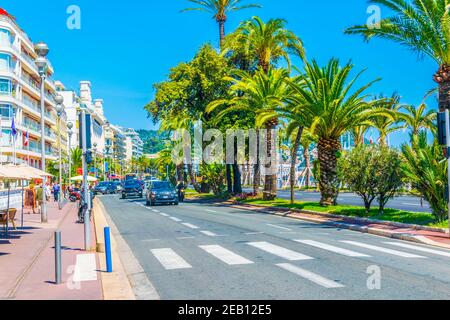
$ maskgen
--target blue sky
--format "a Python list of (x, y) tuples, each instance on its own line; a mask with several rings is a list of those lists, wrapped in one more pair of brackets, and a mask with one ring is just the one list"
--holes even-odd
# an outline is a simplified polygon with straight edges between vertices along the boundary
[[(40, 0), (38, 5), (35, 0), (3, 0), (1, 6), (17, 18), (18, 23), (34, 41), (45, 40), (51, 48), (50, 58), (56, 70), (55, 78), (61, 80), (67, 87), (77, 89), (80, 80), (92, 81), (94, 98), (103, 98), (105, 102), (105, 111), (111, 122), (128, 127), (150, 129), (154, 127), (143, 108), (153, 95), (152, 85), (165, 79), (170, 68), (181, 62), (190, 59), (204, 42), (218, 43), (218, 29), (215, 22), (206, 14), (199, 12), (180, 13), (179, 11), (191, 5), (185, 0), (130, 0), (126, 1), (112, 0)], [(437, 68), (434, 62), (427, 58), (419, 60), (416, 54), (396, 44), (380, 40), (373, 41), (369, 44), (364, 43), (360, 37), (343, 35), (343, 29), (354, 24), (365, 23), (368, 17), (367, 11), (368, 5), (365, 0), (326, 1), (294, 0), (248, 0), (262, 4), (263, 9), (252, 9), (234, 13), (228, 17), (227, 31), (233, 30), (241, 21), (257, 14), (264, 19), (283, 18), (288, 21), (288, 28), (297, 33), (304, 41), (309, 59), (314, 58), (323, 64), (332, 57), (339, 57), (343, 63), (352, 60), (357, 70), (368, 68), (362, 81), (368, 81), (379, 77), (383, 79), (371, 89), (373, 93), (389, 95), (397, 91), (403, 98), (403, 103), (420, 104), (426, 92), (435, 86), (432, 77)], [(81, 30), (69, 30), (66, 26), (67, 15), (66, 10), (69, 5), (78, 5), (81, 10)], [(407, 138), (405, 133), (401, 132), (392, 137), (393, 144), (398, 145)], [(381, 15), (389, 15), (388, 11), (384, 8)], [(429, 106), (435, 108), (435, 103), (432, 99)]]

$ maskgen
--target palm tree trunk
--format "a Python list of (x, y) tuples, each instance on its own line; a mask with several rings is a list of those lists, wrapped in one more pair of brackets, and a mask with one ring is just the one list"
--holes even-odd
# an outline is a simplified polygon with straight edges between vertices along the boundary
[(231, 194), (233, 193), (233, 188), (232, 173), (231, 168), (232, 170), (232, 165), (227, 164), (226, 167), (226, 171), (227, 189), (228, 193)]
[(223, 48), (225, 41), (225, 26), (226, 20), (224, 19), (220, 19), (222, 20), (218, 20), (219, 28), (220, 46), (221, 50)]
[(257, 141), (256, 163), (254, 166), (253, 188), (253, 192), (256, 196), (259, 192), (259, 188), (261, 179), (261, 174), (260, 169), (261, 165), (260, 160), (260, 134), (259, 130), (256, 131)]
[(267, 132), (267, 157), (272, 161), (265, 166), (265, 183), (264, 190), (263, 199), (267, 201), (273, 201), (277, 196), (277, 182), (278, 174), (277, 176), (276, 154), (273, 154), (273, 149), (275, 142), (275, 136), (273, 136), (272, 132), (276, 127), (276, 121), (269, 121), (266, 126)]
[(305, 178), (305, 185), (306, 189), (309, 189), (311, 185), (310, 186), (311, 180), (311, 163), (310, 159), (309, 146), (304, 146), (304, 153), (303, 153), (305, 160), (306, 173)]
[(339, 139), (333, 139), (321, 138), (318, 143), (318, 147), (320, 170), (320, 183), (319, 183), (321, 194), (321, 206), (329, 206), (336, 205), (339, 192), (339, 184), (337, 172), (337, 157), (338, 153), (341, 149), (341, 144)]
[(296, 166), (298, 158), (298, 153), (300, 146), (301, 138), (303, 133), (304, 127), (302, 126), (300, 127), (299, 127), (298, 131), (293, 147), (291, 155), (291, 159), (290, 178), (290, 186), (291, 204), (294, 204), (295, 200), (295, 180)]
[(234, 141), (234, 163), (232, 167), (233, 169), (233, 192), (236, 196), (236, 194), (241, 194), (242, 192), (242, 177), (238, 162), (238, 146), (237, 141)]
[(440, 67), (434, 78), (434, 80), (438, 83), (439, 87), (439, 111), (443, 113), (446, 109), (450, 108), (450, 66), (445, 64), (441, 66)]

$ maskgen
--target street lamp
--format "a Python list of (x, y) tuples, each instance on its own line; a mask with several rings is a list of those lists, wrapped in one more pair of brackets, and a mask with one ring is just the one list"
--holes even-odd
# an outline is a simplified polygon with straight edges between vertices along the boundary
[[(45, 146), (45, 84), (46, 74), (48, 63), (46, 57), (49, 52), (49, 48), (44, 42), (40, 42), (35, 45), (35, 51), (38, 55), (38, 57), (35, 61), (35, 63), (38, 68), (39, 74), (41, 78), (40, 98), (41, 108), (41, 161), (42, 165), (41, 166), (43, 171), (46, 171)], [(42, 179), (42, 192), (41, 217), (41, 223), (47, 223), (48, 221), (45, 192), (46, 188), (46, 182), (44, 176)]]
[(68, 139), (69, 137), (68, 146), (68, 151), (69, 175), (68, 174), (69, 180), (69, 185), (71, 185), (71, 177), (72, 179), (71, 172), (72, 168), (71, 167), (72, 162), (71, 153), (71, 140), (73, 133), (72, 128), (73, 130), (73, 124), (72, 122), (68, 122), (67, 124), (68, 132)]
[(98, 144), (96, 143), (93, 144), (94, 161), (94, 171), (96, 179), (98, 177), (97, 172), (97, 166), (96, 168), (97, 162), (96, 163), (97, 153), (97, 148)]
[[(59, 185), (61, 189), (62, 187), (62, 161), (61, 130), (61, 117), (64, 111), (64, 109), (63, 105), (64, 99), (61, 95), (57, 95), (55, 98), (57, 115), (58, 125), (58, 137), (59, 159)], [(58, 202), (59, 210), (62, 210), (62, 205), (61, 196), (58, 197)]]

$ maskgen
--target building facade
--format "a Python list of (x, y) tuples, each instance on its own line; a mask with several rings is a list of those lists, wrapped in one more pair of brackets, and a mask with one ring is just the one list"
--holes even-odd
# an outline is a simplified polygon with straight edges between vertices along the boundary
[[(1, 136), (0, 141), (1, 152), (0, 163), (25, 163), (41, 169), (41, 139), (45, 139), (45, 152), (47, 161), (56, 161), (58, 157), (58, 132), (62, 133), (63, 143), (67, 143), (67, 131), (64, 125), (58, 130), (58, 124), (54, 97), (57, 89), (52, 77), (54, 72), (50, 62), (46, 71), (45, 90), (45, 136), (41, 136), (40, 92), (41, 80), (35, 61), (37, 57), (32, 41), (18, 25), (13, 17), (3, 10), (0, 10), (0, 127)], [(12, 126), (13, 118), (17, 133), (14, 140), (12, 133)], [(65, 119), (60, 122), (65, 123)]]
[(143, 150), (144, 144), (138, 133), (133, 129), (131, 128), (127, 128), (129, 129), (122, 129), (125, 135), (126, 139), (126, 161), (129, 162), (134, 159), (142, 158), (143, 154)]

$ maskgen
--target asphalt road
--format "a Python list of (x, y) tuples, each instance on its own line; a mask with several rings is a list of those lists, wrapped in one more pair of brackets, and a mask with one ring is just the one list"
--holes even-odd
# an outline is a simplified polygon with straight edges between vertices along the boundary
[(205, 299), (220, 300), (225, 299), (252, 300), (256, 299), (275, 300), (281, 299), (294, 300), (304, 299), (321, 300), (348, 299), (352, 300), (383, 299), (395, 300), (402, 299), (450, 299), (450, 251), (331, 227), (292, 219), (226, 207), (195, 203), (190, 203), (173, 206), (146, 207), (144, 201), (139, 199), (122, 200), (115, 196), (99, 197), (119, 231), (132, 250), (150, 280), (163, 300)]
[[(416, 212), (426, 212), (431, 213), (431, 209), (429, 205), (426, 201), (421, 202), (420, 198), (412, 196), (401, 196), (395, 198), (388, 202), (387, 207), (388, 208)], [(338, 203), (344, 205), (364, 206), (364, 203), (360, 197), (355, 194), (351, 193), (341, 193), (338, 199)], [(321, 197), (319, 192), (296, 192), (296, 199), (300, 201), (315, 202), (320, 202)], [(282, 190), (284, 191), (279, 191), (278, 196), (283, 199), (290, 199), (290, 190)], [(375, 209), (378, 205), (378, 202), (374, 201), (373, 206)], [(251, 193), (251, 190), (245, 190)]]

